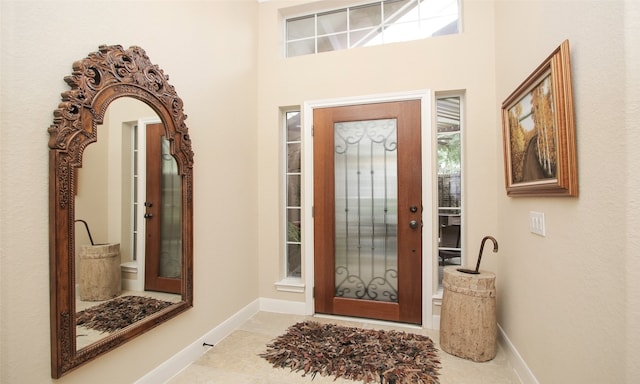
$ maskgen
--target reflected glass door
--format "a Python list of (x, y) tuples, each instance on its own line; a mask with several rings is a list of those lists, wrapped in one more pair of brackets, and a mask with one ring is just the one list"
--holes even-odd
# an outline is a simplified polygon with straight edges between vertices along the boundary
[(162, 124), (147, 124), (146, 145), (147, 196), (144, 203), (145, 207), (145, 289), (150, 290), (174, 293), (181, 293), (181, 252), (182, 248), (181, 229), (181, 181), (178, 173), (176, 161), (170, 153), (169, 142), (164, 135), (164, 128)]

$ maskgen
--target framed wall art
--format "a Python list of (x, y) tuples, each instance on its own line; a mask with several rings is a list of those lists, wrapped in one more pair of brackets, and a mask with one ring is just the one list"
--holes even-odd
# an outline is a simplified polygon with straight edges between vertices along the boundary
[(502, 116), (505, 180), (507, 196), (578, 196), (576, 140), (571, 74), (569, 41), (565, 40), (535, 70), (502, 104)]

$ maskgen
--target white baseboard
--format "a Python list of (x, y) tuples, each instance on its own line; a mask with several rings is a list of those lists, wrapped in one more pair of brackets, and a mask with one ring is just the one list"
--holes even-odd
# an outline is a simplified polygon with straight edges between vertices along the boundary
[(311, 315), (314, 313), (308, 313), (306, 305), (304, 302), (298, 302), (265, 298), (259, 299), (260, 307), (259, 306), (260, 311), (268, 312), (281, 313), (295, 315)]
[(432, 317), (432, 321), (433, 329), (435, 330), (439, 330), (440, 328), (440, 315), (433, 315)]
[(212, 347), (205, 346), (204, 343), (215, 345), (231, 333), (260, 310), (260, 298), (246, 306), (216, 327), (199, 338), (191, 344), (151, 371), (135, 382), (137, 384), (151, 384), (164, 383), (200, 358), (200, 357)]
[(122, 289), (127, 291), (131, 291), (138, 290), (138, 285), (136, 280), (128, 279), (122, 279), (121, 281), (122, 285)]
[(524, 360), (515, 347), (511, 342), (502, 328), (498, 325), (498, 341), (502, 346), (517, 376), (522, 384), (539, 384), (539, 381), (535, 377), (533, 373), (529, 368)]

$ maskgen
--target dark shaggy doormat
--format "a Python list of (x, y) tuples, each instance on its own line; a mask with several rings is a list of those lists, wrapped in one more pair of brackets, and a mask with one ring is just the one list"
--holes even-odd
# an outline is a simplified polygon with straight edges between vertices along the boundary
[(431, 339), (425, 336), (395, 331), (380, 331), (326, 324), (310, 321), (304, 321), (291, 326), (286, 332), (267, 345), (267, 351), (259, 355), (277, 367), (288, 368), (296, 372), (303, 371), (303, 376), (310, 375), (313, 379), (317, 374), (371, 383), (375, 382), (393, 384), (432, 384), (439, 383), (438, 374), (440, 363), (437, 352)]
[(100, 304), (81, 311), (76, 314), (76, 325), (93, 329), (104, 332), (112, 332), (126, 327), (173, 304), (172, 302), (164, 301), (142, 296), (122, 296), (110, 300)]

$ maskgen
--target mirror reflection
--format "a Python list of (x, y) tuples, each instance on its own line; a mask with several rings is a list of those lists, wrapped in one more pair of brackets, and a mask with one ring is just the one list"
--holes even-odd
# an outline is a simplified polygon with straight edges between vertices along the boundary
[(102, 124), (97, 126), (97, 141), (87, 146), (83, 152), (82, 167), (77, 169), (75, 191), (75, 223), (76, 333), (76, 350), (81, 349), (181, 300), (182, 243), (181, 218), (182, 183), (176, 160), (171, 154), (169, 142), (165, 136), (165, 128), (157, 114), (143, 102), (129, 97), (115, 99), (108, 107)]
[(49, 129), (49, 218), (51, 346), (52, 377), (57, 378), (177, 316), (193, 306), (193, 153), (182, 102), (163, 70), (151, 62), (143, 49), (136, 46), (125, 49), (119, 45), (101, 45), (98, 50), (73, 63), (73, 72), (64, 78), (70, 89), (63, 92)]

